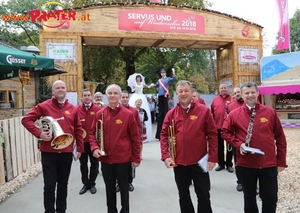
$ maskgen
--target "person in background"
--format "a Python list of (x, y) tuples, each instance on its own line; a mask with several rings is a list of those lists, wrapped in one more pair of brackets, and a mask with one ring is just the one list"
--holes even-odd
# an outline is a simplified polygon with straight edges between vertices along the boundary
[[(117, 213), (116, 183), (117, 181), (120, 188), (121, 202), (121, 208), (120, 212), (129, 213), (129, 192), (128, 187), (129, 167), (131, 166), (135, 168), (139, 166), (141, 160), (140, 155), (141, 142), (138, 125), (134, 116), (134, 113), (124, 107), (119, 103), (121, 96), (121, 88), (115, 84), (110, 84), (106, 90), (106, 94), (108, 101), (107, 107), (103, 108), (99, 111), (98, 111), (92, 124), (91, 132), (89, 133), (91, 148), (94, 157), (98, 158), (101, 163), (101, 168), (103, 179), (105, 184), (106, 196), (107, 212), (112, 213)], [(103, 132), (103, 141), (96, 140), (95, 134), (97, 123), (100, 119), (102, 121), (102, 125), (98, 125), (100, 130)]]
[(211, 109), (218, 131), (218, 167), (214, 170), (216, 171), (220, 171), (224, 169), (226, 164), (227, 171), (231, 173), (234, 171), (232, 165), (233, 167), (232, 159), (233, 155), (232, 153), (232, 149), (233, 148), (228, 145), (226, 149), (226, 159), (224, 162), (224, 140), (221, 136), (221, 131), (224, 120), (226, 117), (228, 113), (228, 106), (231, 102), (231, 96), (229, 93), (228, 88), (226, 84), (220, 84), (219, 89), (219, 95), (214, 98), (211, 105)]
[[(41, 153), (41, 159), (44, 182), (44, 208), (46, 213), (65, 213), (67, 208), (67, 199), (68, 183), (73, 157), (73, 153), (74, 141), (76, 141), (77, 151), (74, 157), (76, 159), (80, 158), (81, 154), (84, 150), (82, 132), (82, 126), (76, 109), (74, 105), (68, 102), (66, 98), (67, 88), (65, 82), (58, 80), (52, 84), (52, 98), (45, 101), (37, 105), (27, 114), (22, 119), (22, 124), (31, 134), (40, 139), (39, 146)], [(62, 149), (56, 146), (52, 146), (53, 135), (48, 135), (48, 132), (36, 127), (35, 122), (42, 117), (50, 119), (49, 117), (55, 120), (64, 132), (72, 135), (74, 140), (70, 145), (66, 146), (66, 143), (61, 143)], [(53, 126), (54, 122), (49, 124), (49, 126)]]
[(103, 94), (100, 92), (96, 92), (94, 95), (94, 100), (95, 104), (96, 104), (102, 108), (106, 106), (103, 101)]
[[(141, 138), (143, 143), (147, 138), (147, 128), (145, 124), (145, 123), (148, 119), (148, 117), (145, 109), (141, 108), (142, 104), (142, 99), (138, 98), (135, 102), (135, 107), (139, 114), (141, 126)], [(142, 146), (141, 148), (141, 153), (142, 151)]]
[[(142, 75), (136, 75), (136, 80), (135, 84), (132, 88), (132, 91), (134, 91), (129, 100), (129, 105), (135, 108), (135, 102), (138, 98), (142, 99), (142, 108), (146, 110), (147, 116), (149, 117), (151, 116), (149, 106), (146, 97), (143, 93), (143, 88), (147, 87), (148, 89), (148, 85), (146, 85), (141, 76)], [(150, 120), (146, 122), (145, 122), (147, 129), (147, 139), (143, 142), (150, 142), (153, 140), (152, 125)]]
[(174, 101), (172, 97), (169, 97), (169, 102), (168, 100), (169, 104), (169, 109), (175, 108), (174, 107)]
[(150, 111), (151, 117), (151, 121), (153, 125), (155, 122), (155, 103), (151, 97), (148, 97), (147, 99)]
[[(83, 103), (77, 107), (79, 117), (82, 123), (82, 127), (84, 132), (84, 148), (85, 152), (81, 156), (79, 159), (80, 163), (81, 178), (83, 185), (82, 189), (79, 192), (80, 195), (84, 194), (88, 189), (93, 194), (97, 193), (96, 185), (95, 181), (99, 172), (99, 163), (98, 159), (94, 157), (90, 149), (89, 135), (88, 134), (90, 131), (91, 125), (97, 112), (101, 109), (98, 105), (92, 102), (92, 97), (90, 89), (83, 89), (82, 95), (82, 99)], [(88, 166), (88, 161), (90, 161), (90, 172)]]
[[(282, 171), (287, 167), (286, 160), (287, 145), (285, 135), (281, 123), (275, 110), (271, 107), (260, 104), (257, 100), (259, 94), (256, 82), (246, 82), (241, 85), (241, 91), (244, 102), (242, 106), (230, 112), (228, 116), (225, 120), (222, 129), (222, 137), (229, 143), (237, 149), (237, 163), (243, 186), (244, 200), (244, 213), (257, 213), (259, 212), (256, 200), (256, 196), (257, 180), (259, 183), (259, 194), (262, 201), (262, 213), (275, 213), (278, 199), (278, 172)], [(244, 151), (243, 146), (247, 146), (259, 149), (265, 154), (263, 155), (248, 153)]]
[[(138, 112), (135, 108), (130, 106), (129, 103), (129, 95), (128, 91), (124, 90), (123, 90), (121, 94), (121, 98), (120, 103), (121, 101), (122, 106), (128, 109), (132, 112), (133, 112), (136, 122), (140, 131), (141, 127), (142, 129), (140, 119)], [(133, 180), (134, 179), (132, 171), (133, 169), (131, 165), (127, 168), (129, 168), (129, 177), (128, 175), (129, 188), (128, 186), (129, 191), (134, 191)], [(116, 192), (119, 192), (120, 190), (120, 188), (118, 184), (116, 186)], [(140, 142), (140, 143), (142, 147), (142, 139)]]
[[(235, 109), (241, 107), (243, 105), (244, 101), (241, 95), (241, 91), (240, 87), (235, 87), (233, 90), (233, 96), (232, 100), (234, 100), (233, 102), (228, 105), (228, 111), (229, 113)], [(236, 189), (237, 191), (241, 191), (243, 190), (242, 185), (241, 178), (239, 174), (239, 170), (237, 164), (236, 154), (236, 150), (233, 146), (232, 148), (233, 150), (233, 154), (235, 165), (235, 169), (237, 180), (237, 185)]]
[[(209, 171), (210, 171), (214, 168), (217, 161), (217, 129), (209, 108), (192, 100), (192, 95), (193, 91), (190, 81), (182, 80), (177, 83), (176, 88), (176, 92), (179, 102), (173, 109), (169, 111), (165, 117), (160, 137), (161, 153), (161, 159), (167, 168), (173, 168), (176, 183), (179, 194), (179, 201), (181, 213), (195, 213), (190, 194), (189, 188), (192, 180), (198, 200), (197, 213), (212, 213), (210, 198), (210, 182), (209, 173), (204, 171), (197, 163), (201, 159), (208, 153), (208, 161), (204, 167)], [(169, 145), (170, 127), (173, 129), (175, 141), (175, 149), (170, 148), (173, 144)], [(176, 156), (174, 159), (172, 157), (174, 153)], [(174, 150), (173, 154), (172, 151), (169, 150)]]
[(201, 98), (199, 93), (198, 93), (196, 89), (193, 89), (193, 98), (195, 101), (200, 103), (201, 104), (206, 105), (205, 101), (203, 101), (205, 100)]
[(159, 110), (158, 103), (158, 99), (154, 102), (156, 102), (155, 115), (155, 120), (157, 124), (158, 121)]
[(170, 83), (175, 81), (176, 80), (175, 69), (173, 68), (172, 67), (173, 75), (172, 77), (167, 77), (166, 75), (166, 71), (165, 69), (161, 69), (160, 73), (161, 75), (161, 79), (159, 79), (157, 83), (149, 85), (149, 87), (154, 87), (159, 89), (158, 94), (158, 107), (159, 113), (157, 119), (158, 117), (157, 124), (157, 129), (155, 138), (159, 140), (160, 140), (160, 133), (165, 116), (167, 113), (169, 109), (168, 99), (169, 95), (169, 91), (168, 88)]

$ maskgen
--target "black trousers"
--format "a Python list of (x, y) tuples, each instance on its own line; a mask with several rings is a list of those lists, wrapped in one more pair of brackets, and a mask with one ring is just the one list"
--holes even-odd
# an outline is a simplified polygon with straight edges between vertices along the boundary
[(237, 151), (235, 147), (232, 147), (232, 150), (234, 159), (235, 167), (235, 171), (237, 179), (237, 184), (242, 184), (241, 179), (239, 172), (239, 167), (237, 165), (237, 159), (236, 155), (237, 157), (236, 151)]
[[(224, 140), (221, 136), (221, 129), (218, 129), (218, 162), (219, 166), (224, 167), (231, 167), (233, 166), (232, 159), (233, 155), (232, 148), (230, 151), (227, 147), (226, 152), (226, 161), (224, 161)], [(227, 143), (226, 144), (227, 146)]]
[(210, 198), (210, 182), (209, 173), (203, 173), (202, 169), (197, 165), (184, 166), (178, 165), (180, 166), (174, 167), (174, 171), (175, 179), (179, 193), (179, 201), (181, 213), (195, 213), (194, 207), (191, 198), (189, 189), (192, 179), (194, 184), (195, 190), (198, 200), (197, 213), (212, 213)]
[(107, 206), (108, 210), (107, 213), (118, 213), (117, 206), (116, 191), (115, 186), (117, 181), (120, 188), (121, 204), (122, 207), (120, 213), (129, 213), (129, 196), (128, 183), (129, 169), (128, 169), (131, 164), (130, 162), (126, 163), (118, 164), (111, 164), (101, 162), (101, 169), (106, 189), (106, 198)]
[(151, 122), (154, 123), (155, 123), (155, 111), (150, 111), (151, 117)]
[(244, 198), (244, 213), (259, 213), (258, 208), (256, 200), (256, 195), (257, 181), (259, 181), (259, 194), (262, 201), (262, 213), (276, 213), (277, 198), (278, 188), (278, 182), (277, 178), (278, 174), (277, 167), (274, 167), (262, 169), (256, 169), (243, 167), (239, 166), (240, 174), (242, 179)]
[[(84, 142), (84, 148), (85, 152), (81, 154), (81, 156), (79, 159), (80, 163), (81, 179), (83, 184), (89, 187), (94, 186), (96, 185), (95, 181), (99, 172), (99, 160), (93, 156), (93, 155), (90, 148), (90, 143), (88, 142)], [(88, 160), (90, 160), (90, 171), (89, 173), (88, 164)]]
[(165, 117), (167, 113), (169, 108), (168, 105), (168, 99), (164, 96), (158, 96), (158, 109), (159, 111), (157, 119), (157, 129), (155, 138), (158, 139), (160, 139), (160, 134), (162, 127), (163, 122)]
[[(42, 161), (42, 165), (44, 182), (44, 203), (45, 213), (65, 213), (67, 206), (67, 197), (68, 181), (70, 173), (72, 161), (72, 153), (53, 153), (41, 152)], [(56, 212), (55, 209), (55, 199), (56, 201)], [(56, 191), (56, 199), (55, 196), (55, 189)]]

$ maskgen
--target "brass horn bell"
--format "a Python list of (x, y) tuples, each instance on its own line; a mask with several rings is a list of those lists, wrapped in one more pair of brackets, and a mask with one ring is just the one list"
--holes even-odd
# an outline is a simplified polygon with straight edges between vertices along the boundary
[(59, 150), (63, 149), (67, 147), (72, 143), (74, 138), (73, 137), (72, 135), (68, 133), (64, 133), (61, 127), (57, 121), (59, 120), (63, 120), (65, 118), (64, 117), (56, 119), (53, 119), (53, 118), (49, 116), (46, 116), (41, 118), (36, 122), (36, 126), (42, 130), (40, 131), (47, 132), (47, 133), (49, 136), (53, 136), (54, 138), (51, 142), (51, 147), (54, 149)]

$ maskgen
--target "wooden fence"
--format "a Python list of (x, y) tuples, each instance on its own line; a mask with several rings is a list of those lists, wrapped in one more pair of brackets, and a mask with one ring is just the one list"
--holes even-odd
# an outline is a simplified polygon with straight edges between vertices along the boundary
[(22, 117), (16, 117), (14, 118), (6, 119), (0, 121), (0, 126), (2, 127), (2, 131), (5, 137), (5, 144), (0, 147), (0, 185), (1, 185), (13, 179), (17, 176), (26, 171), (26, 169), (33, 165), (41, 161), (40, 152), (38, 146), (38, 142), (36, 138), (24, 128), (21, 122)]

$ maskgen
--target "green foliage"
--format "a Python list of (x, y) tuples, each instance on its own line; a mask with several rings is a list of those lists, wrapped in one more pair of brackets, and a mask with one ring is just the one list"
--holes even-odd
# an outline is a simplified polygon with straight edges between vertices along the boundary
[(83, 66), (84, 80), (88, 81), (92, 81), (99, 82), (97, 89), (97, 91), (104, 93), (107, 86), (113, 83), (118, 83), (121, 87), (125, 88), (125, 78), (124, 71), (125, 63), (121, 58), (119, 54), (119, 47), (106, 47), (92, 46), (88, 46), (83, 48)]
[[(45, 3), (43, 0), (24, 0), (20, 1), (16, 0), (11, 0), (6, 3), (2, 2), (0, 8), (0, 40), (4, 41), (9, 44), (16, 47), (33, 45), (34, 46), (38, 46), (39, 36), (39, 23), (33, 23), (30, 21), (15, 20), (13, 21), (11, 17), (20, 15), (29, 16), (29, 11), (33, 9), (41, 8), (41, 5)], [(5, 15), (11, 18), (3, 20)]]
[(38, 103), (40, 103), (52, 97), (52, 91), (51, 86), (49, 86), (47, 79), (47, 77), (40, 77), (39, 80), (39, 89), (38, 93), (39, 91)]

